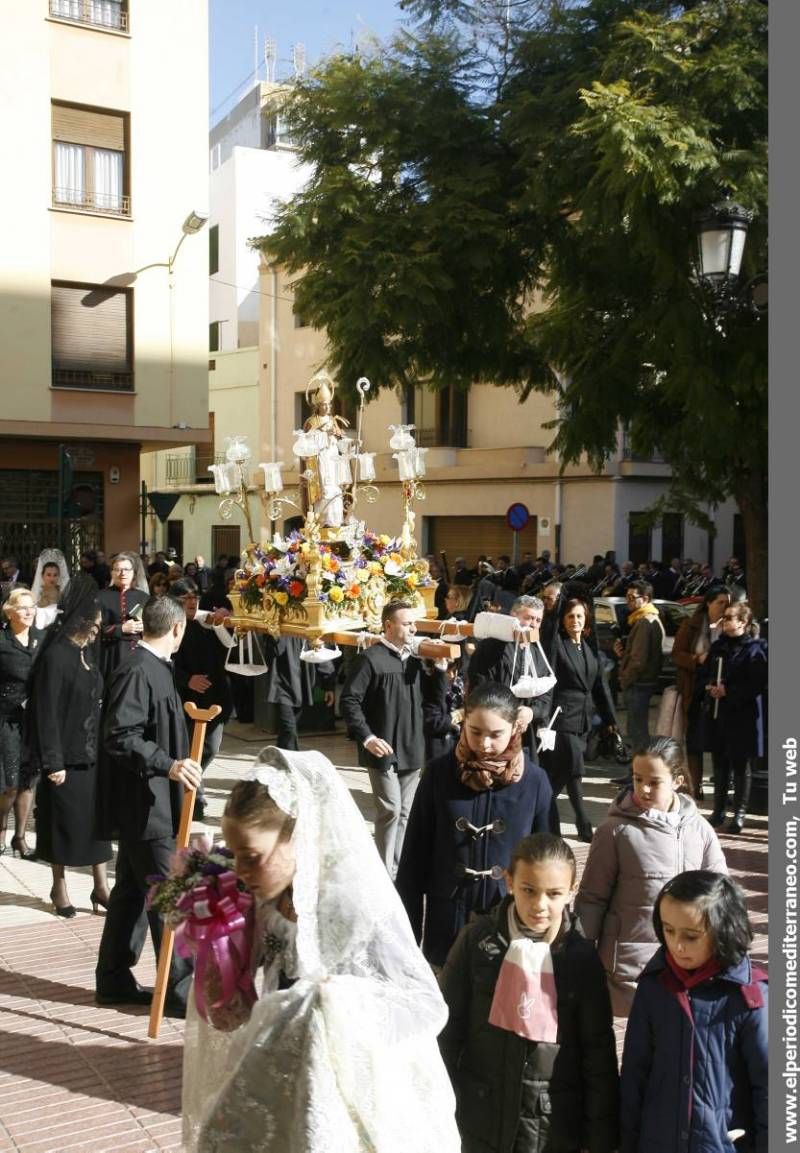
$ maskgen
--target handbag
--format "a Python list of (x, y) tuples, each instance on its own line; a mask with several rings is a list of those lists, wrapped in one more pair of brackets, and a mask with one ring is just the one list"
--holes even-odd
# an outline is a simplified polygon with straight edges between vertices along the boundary
[(669, 686), (663, 690), (656, 723), (656, 733), (661, 736), (668, 736), (679, 742), (683, 742), (685, 735), (684, 716), (681, 696), (676, 686)]

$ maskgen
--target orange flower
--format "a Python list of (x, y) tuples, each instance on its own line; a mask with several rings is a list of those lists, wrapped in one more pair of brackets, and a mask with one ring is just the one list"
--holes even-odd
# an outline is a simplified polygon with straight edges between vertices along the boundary
[(346, 590), (348, 596), (354, 599), (358, 598), (360, 594), (360, 586), (358, 583), (354, 583)]

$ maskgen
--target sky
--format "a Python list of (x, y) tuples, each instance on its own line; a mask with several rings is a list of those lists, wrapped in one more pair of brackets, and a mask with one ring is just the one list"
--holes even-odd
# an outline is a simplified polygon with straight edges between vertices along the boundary
[(292, 61), (294, 44), (304, 44), (306, 60), (310, 66), (338, 47), (350, 48), (367, 33), (386, 39), (404, 18), (395, 0), (247, 0), (209, 0), (210, 80), (210, 125), (227, 113), (247, 91), (254, 79), (256, 30), (258, 43), (259, 79), (266, 79), (264, 45), (268, 37), (276, 43), (276, 79), (293, 75)]

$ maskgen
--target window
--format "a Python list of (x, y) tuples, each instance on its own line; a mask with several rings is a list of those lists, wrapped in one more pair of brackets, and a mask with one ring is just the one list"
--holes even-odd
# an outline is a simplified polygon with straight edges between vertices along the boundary
[(219, 225), (212, 225), (209, 230), (209, 274), (214, 274), (219, 272)]
[(130, 213), (126, 140), (128, 115), (53, 102), (52, 108), (53, 156), (53, 204), (60, 207), (70, 207), (82, 210), (125, 215)]
[(128, 7), (127, 0), (50, 0), (50, 14), (58, 18), (70, 20), (80, 23), (120, 31), (128, 31)]
[(289, 149), (294, 148), (294, 142), (284, 115), (276, 111), (273, 105), (272, 109), (266, 109), (262, 111), (262, 147), (268, 150), (275, 149)]
[(132, 357), (132, 289), (111, 289), (105, 286), (79, 285), (53, 281), (51, 293), (52, 383), (53, 388), (103, 390), (117, 392), (132, 392), (134, 384)]
[(468, 390), (452, 385), (435, 391), (420, 385), (409, 391), (407, 402), (407, 421), (416, 425), (418, 445), (425, 446), (467, 447)]
[(629, 512), (629, 534), (628, 559), (636, 565), (649, 561), (651, 557), (651, 531), (649, 515), (647, 512)]
[(679, 558), (683, 556), (683, 547), (684, 525), (683, 518), (680, 513), (664, 513), (662, 519), (662, 560), (668, 563), (674, 558)]
[(216, 321), (209, 324), (209, 351), (213, 352), (220, 351), (220, 337), (221, 321)]

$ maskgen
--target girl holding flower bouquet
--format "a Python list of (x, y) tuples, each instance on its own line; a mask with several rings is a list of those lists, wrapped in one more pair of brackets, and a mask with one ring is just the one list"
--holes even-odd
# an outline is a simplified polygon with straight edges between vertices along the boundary
[(331, 763), (319, 753), (288, 753), (271, 748), (261, 752), (251, 777), (233, 788), (221, 825), (238, 875), (253, 896), (251, 972), (262, 968), (260, 998), (250, 1007), (248, 997), (238, 997), (240, 1023), (223, 1019), (224, 1030), (212, 1027), (218, 1010), (209, 1010), (209, 1025), (191, 1005), (187, 1022), (184, 1068), (184, 1140), (189, 1153), (212, 1153), (233, 1149), (287, 1153), (325, 1153), (335, 1145), (337, 1153), (406, 1153), (457, 1153), (460, 1145), (454, 1119), (454, 1100), (435, 1040), (448, 1015), (433, 975), (416, 947), (403, 909), (356, 807)]

